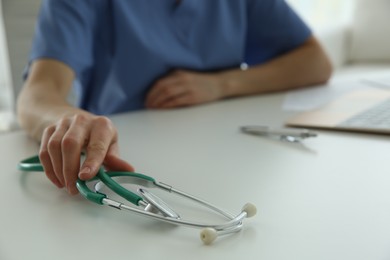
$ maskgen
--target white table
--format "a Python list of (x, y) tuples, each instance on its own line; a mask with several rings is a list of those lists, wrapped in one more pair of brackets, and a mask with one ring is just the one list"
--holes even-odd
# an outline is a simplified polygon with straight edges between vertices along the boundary
[(244, 203), (251, 202), (257, 206), (259, 215), (246, 221), (242, 232), (219, 239), (211, 246), (204, 246), (199, 239), (197, 230), (184, 227), (177, 227), (94, 204), (78, 196), (71, 197), (64, 191), (59, 191), (40, 173), (22, 173), (15, 169), (19, 160), (37, 153), (39, 147), (22, 132), (0, 135), (2, 178), (0, 185), (1, 196), (0, 233), (0, 260), (38, 259), (241, 259), (358, 260), (379, 260), (390, 259), (390, 140), (388, 136), (319, 131), (319, 137), (304, 141), (306, 148), (269, 139), (246, 135), (239, 132), (238, 127), (245, 124), (262, 124), (281, 126), (289, 114), (280, 110), (283, 94), (273, 94), (259, 97), (240, 98), (197, 107), (166, 111), (144, 111), (119, 115), (112, 117), (119, 130), (122, 157), (132, 163), (137, 170), (181, 189), (200, 196), (234, 213), (238, 212)]

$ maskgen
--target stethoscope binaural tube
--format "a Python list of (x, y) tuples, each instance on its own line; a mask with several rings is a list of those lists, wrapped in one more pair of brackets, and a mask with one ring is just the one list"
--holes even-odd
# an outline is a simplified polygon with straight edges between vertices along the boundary
[[(89, 181), (77, 180), (76, 185), (82, 196), (95, 203), (102, 205), (107, 205), (117, 209), (124, 209), (143, 216), (170, 223), (180, 225), (202, 229), (200, 233), (200, 237), (204, 244), (211, 244), (218, 236), (229, 234), (240, 231), (243, 226), (243, 219), (251, 217), (256, 214), (256, 207), (250, 203), (245, 204), (240, 213), (235, 216), (206, 201), (174, 188), (167, 184), (155, 181), (152, 177), (138, 173), (130, 172), (107, 172), (101, 167), (95, 177)], [(174, 194), (179, 195), (200, 204), (225, 217), (227, 221), (223, 223), (215, 224), (211, 224), (203, 223), (181, 219), (178, 213), (174, 212), (161, 198), (143, 188), (139, 188), (139, 194), (133, 192), (123, 187), (124, 183), (136, 184), (145, 187), (158, 188)], [(18, 165), (18, 169), (22, 171), (44, 171), (38, 156), (34, 156), (21, 161)], [(142, 209), (119, 202), (108, 198), (106, 194), (100, 191), (103, 187), (107, 187), (126, 200), (137, 206), (144, 207)], [(87, 183), (93, 181), (97, 182), (94, 186), (94, 191), (89, 188)]]
[[(174, 224), (197, 228), (201, 228), (200, 237), (204, 244), (210, 244), (219, 236), (229, 234), (240, 231), (243, 225), (242, 220), (256, 215), (257, 210), (255, 206), (250, 203), (245, 204), (240, 213), (236, 217), (207, 202), (194, 196), (176, 189), (169, 185), (159, 182), (153, 181), (154, 186), (175, 194), (182, 196), (190, 200), (195, 201), (208, 208), (222, 215), (228, 219), (228, 221), (220, 224), (212, 224), (200, 223), (181, 219), (177, 213), (173, 212), (172, 215), (162, 213), (162, 215), (132, 207), (126, 205), (117, 201), (114, 201), (108, 198), (104, 198), (104, 204), (120, 209), (124, 209), (145, 216), (155, 219)], [(103, 194), (101, 191), (105, 184), (103, 181), (95, 184), (96, 194)], [(116, 183), (121, 186), (117, 181)], [(160, 198), (157, 199), (162, 201)], [(158, 207), (158, 205), (153, 205)]]

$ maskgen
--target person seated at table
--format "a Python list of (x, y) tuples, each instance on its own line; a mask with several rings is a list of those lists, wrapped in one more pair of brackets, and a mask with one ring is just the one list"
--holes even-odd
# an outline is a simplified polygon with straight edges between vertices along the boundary
[[(313, 33), (284, 0), (238, 1), (214, 0), (157, 0), (151, 1), (69, 0), (45, 0), (42, 4), (37, 24), (24, 86), (18, 98), (17, 109), (20, 125), (30, 135), (40, 142), (40, 158), (48, 178), (59, 188), (65, 187), (71, 195), (78, 192), (75, 186), (77, 178), (85, 180), (92, 178), (102, 164), (109, 170), (133, 171), (133, 167), (119, 157), (118, 136), (116, 128), (107, 116), (112, 114), (143, 109), (164, 109), (198, 105), (236, 96), (253, 95), (302, 87), (326, 82), (330, 77), (332, 68), (329, 60)], [(67, 100), (72, 91), (78, 99), (75, 106)], [(86, 150), (86, 159), (80, 167), (80, 154)]]

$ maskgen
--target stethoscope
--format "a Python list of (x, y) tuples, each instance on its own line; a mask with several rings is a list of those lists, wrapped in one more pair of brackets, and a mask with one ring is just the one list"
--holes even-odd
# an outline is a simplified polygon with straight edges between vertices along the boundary
[[(87, 199), (95, 203), (102, 205), (106, 205), (120, 210), (122, 209), (130, 211), (137, 214), (173, 224), (202, 229), (200, 233), (200, 237), (204, 244), (211, 244), (218, 236), (229, 234), (240, 231), (243, 226), (243, 219), (251, 217), (256, 214), (256, 207), (250, 203), (245, 204), (240, 213), (235, 216), (201, 199), (187, 193), (174, 188), (166, 183), (158, 182), (153, 178), (139, 173), (129, 172), (107, 172), (101, 166), (95, 178), (88, 181), (83, 181), (78, 179), (76, 185), (80, 193)], [(165, 202), (160, 197), (144, 188), (158, 188), (167, 192), (179, 195), (183, 197), (198, 203), (203, 206), (208, 208), (226, 218), (226, 222), (218, 224), (209, 224), (185, 220)], [(23, 171), (44, 171), (38, 156), (34, 156), (21, 161), (18, 165), (18, 168)], [(124, 199), (132, 203), (132, 207), (119, 201), (109, 198), (103, 191), (106, 187)], [(126, 184), (138, 185), (137, 193), (131, 191), (122, 186)], [(87, 184), (95, 182), (92, 189)]]

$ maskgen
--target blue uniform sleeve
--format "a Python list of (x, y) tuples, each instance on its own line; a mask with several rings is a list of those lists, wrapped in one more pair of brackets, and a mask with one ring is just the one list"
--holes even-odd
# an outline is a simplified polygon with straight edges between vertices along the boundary
[(286, 2), (283, 0), (253, 0), (248, 3), (248, 21), (246, 42), (245, 61), (250, 65), (262, 63), (295, 48), (301, 44), (311, 36), (311, 30)]
[(51, 58), (62, 62), (73, 68), (78, 78), (87, 69), (91, 67), (93, 63), (93, 49), (98, 13), (98, 0), (45, 0), (42, 3), (37, 23), (30, 56), (30, 62), (37, 59), (44, 58)]

